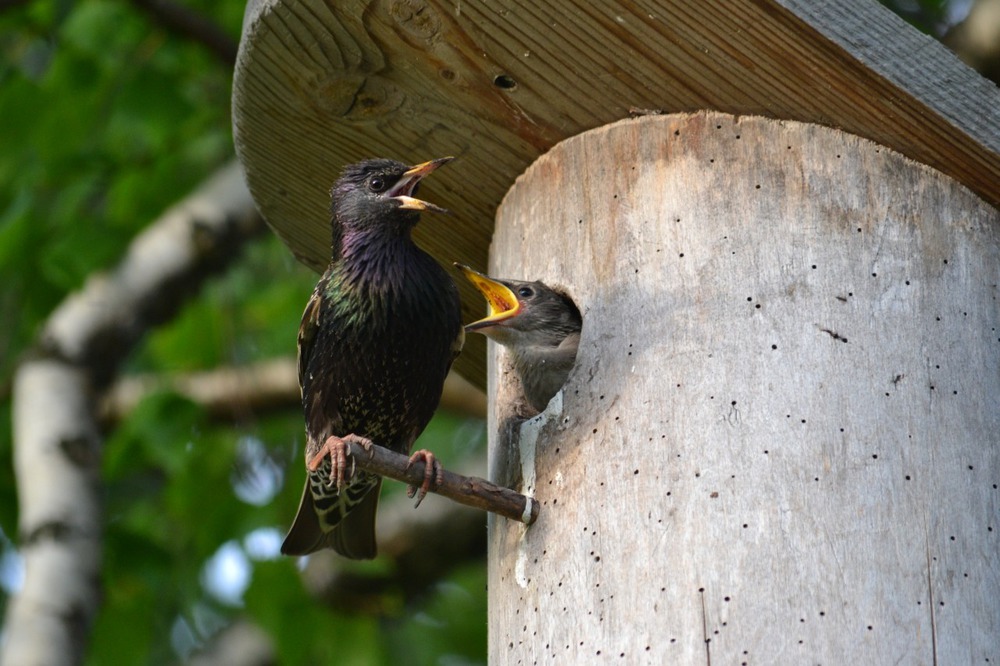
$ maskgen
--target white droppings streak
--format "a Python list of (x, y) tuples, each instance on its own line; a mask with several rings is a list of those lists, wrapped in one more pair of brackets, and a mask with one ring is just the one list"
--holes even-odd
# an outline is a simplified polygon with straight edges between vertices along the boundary
[(539, 416), (524, 422), (520, 427), (519, 448), (519, 455), (522, 477), (524, 486), (522, 491), (524, 495), (532, 496), (536, 482), (535, 460), (536, 446), (539, 432), (544, 421), (541, 414)]
[(528, 557), (526, 550), (520, 546), (524, 541), (522, 533), (522, 539), (520, 540), (517, 558), (515, 565), (515, 579), (518, 585), (523, 589), (527, 589), (528, 580), (526, 572)]
[[(545, 410), (537, 416), (522, 423), (520, 427), (519, 446), (519, 455), (523, 484), (522, 493), (528, 497), (529, 501), (526, 505), (523, 518), (527, 519), (535, 502), (533, 496), (536, 480), (535, 460), (536, 456), (536, 447), (541, 430), (548, 422), (550, 418), (557, 418), (562, 411), (563, 401), (561, 390), (553, 398)], [(514, 573), (517, 584), (523, 589), (527, 588), (529, 578), (527, 574), (528, 560), (528, 554), (525, 545), (528, 527), (525, 525), (522, 529), (521, 536), (518, 542), (518, 554), (516, 559)]]

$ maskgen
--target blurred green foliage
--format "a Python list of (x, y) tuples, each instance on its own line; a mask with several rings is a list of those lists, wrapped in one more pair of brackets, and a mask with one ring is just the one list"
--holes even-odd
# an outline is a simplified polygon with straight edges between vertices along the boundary
[[(156, 664), (180, 662), (237, 617), (251, 620), (273, 639), (280, 663), (409, 664), (485, 662), (485, 567), (470, 566), (431, 586), (425, 600), (414, 606), (390, 599), (382, 615), (334, 613), (306, 593), (294, 559), (254, 553), (247, 538), (263, 532), (279, 539), (295, 514), (303, 483), (301, 415), (297, 409), (266, 415), (249, 414), (238, 424), (215, 423), (197, 406), (175, 395), (164, 393), (149, 396), (106, 437), (102, 477), (106, 515), (102, 608), (91, 636), (87, 663)], [(231, 68), (201, 45), (164, 29), (135, 5), (117, 0), (48, 0), (0, 9), (0, 278), (0, 401), (0, 457), (11, 460), (10, 382), (14, 367), (53, 308), (94, 272), (114, 266), (133, 236), (233, 156), (230, 122)], [(172, 322), (152, 332), (130, 358), (124, 372), (164, 373), (216, 368), (293, 354), (299, 317), (317, 276), (298, 264), (275, 237), (255, 242), (227, 274), (213, 281)], [(457, 461), (485, 443), (482, 422), (441, 414), (421, 440), (447, 461)], [(10, 562), (17, 522), (15, 481), (10, 464), (0, 466), (0, 548)], [(217, 22), (234, 40), (238, 39), (245, 2), (197, 0), (182, 3)], [(220, 598), (209, 565), (221, 549), (237, 553), (249, 580)], [(398, 484), (388, 483), (386, 494), (401, 492)]]
[[(233, 154), (228, 111), (232, 71), (196, 45), (171, 37), (128, 4), (106, 0), (80, 2), (35, 2), (0, 13), (0, 146), (0, 281), (0, 312), (11, 325), (0, 330), (0, 372), (4, 377), (47, 313), (90, 273), (113, 263), (136, 232)], [(240, 2), (204, 3), (202, 8), (226, 23), (230, 33), (238, 36)]]

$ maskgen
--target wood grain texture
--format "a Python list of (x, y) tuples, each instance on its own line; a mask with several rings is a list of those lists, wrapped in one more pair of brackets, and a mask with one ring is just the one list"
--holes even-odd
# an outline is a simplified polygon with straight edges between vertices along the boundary
[[(302, 261), (320, 271), (328, 260), (328, 189), (344, 164), (375, 155), (415, 162), (450, 154), (461, 158), (425, 183), (426, 197), (454, 211), (452, 218), (426, 215), (417, 232), (417, 241), (447, 265), (457, 260), (479, 268), (485, 266), (495, 209), (518, 173), (558, 141), (627, 116), (631, 107), (687, 112), (705, 108), (823, 124), (865, 136), (947, 173), (996, 205), (1000, 199), (1000, 93), (938, 45), (871, 0), (845, 0), (835, 3), (741, 0), (728, 3), (579, 0), (528, 1), (408, 0), (257, 0), (248, 4), (233, 90), (233, 133), (250, 189), (268, 222)], [(457, 371), (483, 384), (483, 341), (472, 337), (470, 349), (457, 361)], [(482, 313), (481, 302), (471, 286), (460, 282), (468, 321)]]
[(534, 163), (516, 182), (499, 209), (489, 273), (496, 276), (547, 281), (568, 290), (585, 316), (578, 360), (566, 386), (542, 415), (524, 424), (516, 421), (517, 386), (505, 351), (491, 347), (489, 372), (496, 394), (491, 417), (491, 478), (534, 496), (543, 504), (537, 523), (529, 528), (493, 517), (490, 521), (490, 663), (950, 664), (1000, 662), (1000, 329), (1000, 213), (955, 181), (869, 141), (818, 126), (714, 113), (623, 120), (562, 142)]

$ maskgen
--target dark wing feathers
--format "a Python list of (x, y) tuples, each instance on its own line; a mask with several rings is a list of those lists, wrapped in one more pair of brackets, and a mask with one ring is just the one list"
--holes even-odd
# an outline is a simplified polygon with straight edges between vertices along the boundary
[[(388, 428), (379, 444), (407, 452), (438, 403), (439, 391), (418, 389), (413, 403), (406, 401), (397, 407), (404, 413), (374, 414), (375, 421), (370, 423), (366, 412), (359, 412), (357, 405), (342, 405), (340, 391), (359, 382), (362, 387), (370, 380), (365, 376), (366, 368), (381, 374), (383, 367), (365, 365), (391, 352), (382, 349), (378, 340), (367, 334), (354, 339), (354, 333), (344, 333), (334, 363), (347, 363), (349, 367), (330, 367), (311, 357), (316, 353), (324, 353), (315, 346), (328, 332), (323, 327), (340, 329), (337, 311), (329, 308), (337, 300), (328, 291), (328, 283), (333, 278), (329, 272), (320, 279), (303, 313), (298, 336), (298, 376), (303, 399), (315, 404), (305, 405), (307, 428), (307, 461), (329, 434), (345, 435), (344, 427), (369, 436)], [(381, 477), (359, 474), (339, 492), (329, 487), (329, 460), (309, 474), (298, 513), (282, 547), (282, 552), (291, 555), (303, 555), (329, 547), (348, 558), (367, 559), (376, 556), (376, 544), (374, 531)], [(457, 287), (429, 255), (418, 252), (413, 265), (421, 268), (409, 285), (418, 289), (401, 295), (412, 301), (392, 318), (397, 320), (385, 334), (424, 352), (414, 365), (439, 376), (422, 378), (432, 384), (442, 381), (454, 358), (461, 350), (464, 340)], [(376, 404), (384, 403), (379, 412), (394, 403), (372, 393), (370, 387), (361, 393), (377, 397)], [(379, 317), (387, 316), (392, 309), (376, 307), (369, 315)], [(409, 382), (404, 373), (393, 381)], [(453, 337), (441, 334), (454, 330)], [(310, 377), (310, 368), (319, 375)], [(343, 421), (345, 414), (349, 417), (347, 426)], [(430, 314), (431, 320), (422, 319)]]
[(448, 363), (448, 370), (450, 370), (452, 364), (464, 347), (465, 337), (466, 336), (464, 327), (459, 319), (458, 329), (457, 334), (452, 343), (451, 348), (451, 357)]
[(327, 281), (326, 275), (318, 283), (309, 300), (303, 313), (299, 329), (297, 343), (297, 366), (300, 391), (304, 389), (305, 372), (312, 354), (314, 340), (319, 329), (322, 300), (321, 295)]
[(308, 482), (306, 482), (297, 513), (290, 529), (285, 538), (280, 551), (286, 555), (306, 555), (324, 547), (324, 535), (320, 527), (318, 517), (315, 511), (310, 488)]

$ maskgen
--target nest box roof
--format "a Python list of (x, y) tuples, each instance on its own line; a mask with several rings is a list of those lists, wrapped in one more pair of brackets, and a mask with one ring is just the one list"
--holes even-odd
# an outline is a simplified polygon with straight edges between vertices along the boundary
[[(866, 137), (949, 174), (995, 206), (1000, 203), (1000, 92), (929, 37), (922, 35), (873, 0), (816, 3), (805, 0), (735, 0), (724, 5), (702, 0), (550, 0), (343, 0), (251, 0), (247, 7), (234, 83), (233, 118), (236, 145), (250, 189), (266, 220), (300, 260), (319, 271), (329, 261), (328, 190), (344, 164), (370, 157), (390, 157), (413, 163), (451, 154), (460, 158), (428, 179), (420, 196), (450, 209), (454, 216), (424, 215), (415, 239), (447, 267), (454, 260), (485, 269), (496, 207), (517, 176), (539, 155), (564, 138), (628, 116), (635, 108), (667, 112), (707, 109), (824, 124)], [(484, 374), (481, 336), (470, 336), (470, 347), (455, 368), (482, 386)], [(483, 304), (470, 286), (462, 285), (467, 322), (482, 315)]]

